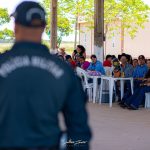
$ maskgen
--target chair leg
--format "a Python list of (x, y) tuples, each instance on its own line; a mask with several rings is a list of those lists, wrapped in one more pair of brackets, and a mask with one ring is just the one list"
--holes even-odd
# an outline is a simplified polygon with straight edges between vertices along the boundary
[(145, 97), (145, 108), (147, 108), (147, 97)]
[(91, 98), (91, 90), (89, 89), (87, 89), (88, 100), (90, 103), (92, 99)]
[(92, 88), (88, 90), (91, 92), (89, 92), (90, 96), (89, 95), (90, 98), (91, 103), (93, 101), (92, 96)]
[(146, 93), (145, 96), (145, 108), (150, 108), (150, 97), (149, 93)]
[(102, 100), (102, 96), (103, 88), (102, 90), (103, 86), (103, 79), (101, 79), (100, 91), (99, 95), (100, 93), (99, 100), (99, 104), (101, 104)]
[(97, 103), (99, 103), (100, 99), (100, 86), (98, 86), (97, 92), (96, 96), (97, 94)]

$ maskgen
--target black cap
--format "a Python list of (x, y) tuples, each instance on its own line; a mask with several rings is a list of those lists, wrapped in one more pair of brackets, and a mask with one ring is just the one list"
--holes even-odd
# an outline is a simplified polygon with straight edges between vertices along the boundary
[(29, 27), (45, 27), (46, 23), (46, 17), (45, 19), (46, 14), (44, 9), (37, 3), (32, 1), (25, 1), (21, 3), (17, 6), (17, 7), (14, 13), (10, 15), (13, 16), (15, 19), (15, 23), (17, 23), (24, 26)]

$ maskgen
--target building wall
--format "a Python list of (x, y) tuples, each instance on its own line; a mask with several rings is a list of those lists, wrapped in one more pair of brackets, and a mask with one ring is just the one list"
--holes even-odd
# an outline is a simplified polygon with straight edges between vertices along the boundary
[[(125, 35), (124, 42), (124, 52), (130, 54), (134, 57), (138, 57), (139, 55), (143, 54), (147, 57), (150, 58), (150, 39), (149, 41), (150, 35), (150, 22), (149, 22), (145, 24), (145, 28), (143, 29), (140, 28), (135, 38), (133, 39), (131, 39), (129, 35)], [(86, 48), (88, 56), (89, 55), (90, 55), (94, 52), (93, 47), (94, 49), (94, 31), (89, 29), (88, 26), (89, 26), (88, 23), (84, 23), (80, 24), (80, 44), (83, 44)], [(106, 37), (106, 43), (104, 43), (105, 47), (104, 54), (112, 54), (117, 56), (117, 55), (121, 53), (121, 34), (115, 33), (114, 32), (114, 37), (110, 38)]]
[(107, 54), (116, 55), (116, 57), (119, 53), (120, 55), (121, 43), (121, 35), (116, 32), (115, 31), (114, 35), (115, 36), (110, 38), (109, 34), (107, 35), (106, 40), (104, 44), (105, 45), (104, 50), (104, 54), (107, 55)]
[(134, 56), (134, 57), (138, 57), (136, 56), (143, 54), (147, 57), (150, 58), (150, 22), (149, 22), (145, 24), (145, 29), (139, 29), (139, 31), (137, 35), (134, 39), (133, 41), (129, 36), (126, 36), (125, 38), (125, 48), (126, 52)]
[(93, 53), (94, 39), (93, 40), (94, 36), (93, 30), (90, 29), (88, 24), (87, 23), (84, 23), (80, 24), (80, 33), (79, 37), (80, 35), (79, 40), (80, 38), (79, 43), (85, 47), (86, 49), (87, 56), (88, 54), (89, 56)]

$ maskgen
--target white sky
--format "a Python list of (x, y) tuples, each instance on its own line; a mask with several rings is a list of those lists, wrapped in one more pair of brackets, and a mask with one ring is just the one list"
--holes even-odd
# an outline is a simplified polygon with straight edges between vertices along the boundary
[[(0, 7), (4, 8), (8, 8), (9, 13), (13, 12), (13, 11), (17, 5), (18, 4), (23, 1), (25, 0), (0, 0)], [(143, 0), (144, 2), (150, 5), (150, 0)], [(43, 0), (34, 0), (32, 1), (36, 1), (39, 2)]]
[[(0, 7), (3, 8), (7, 8), (10, 15), (13, 11), (14, 11), (16, 7), (19, 3), (25, 1), (23, 0), (0, 0)], [(11, 29), (13, 29), (13, 21), (10, 21), (12, 22), (7, 25), (4, 26), (7, 27)], [(150, 5), (150, 0), (142, 0), (149, 5)], [(32, 0), (38, 2), (43, 1), (41, 0)], [(67, 38), (68, 40), (72, 37), (73, 38), (72, 36)]]
[[(0, 0), (0, 7), (3, 8), (7, 8), (10, 14), (11, 13), (15, 10), (16, 7), (19, 3), (25, 1), (23, 0)], [(35, 1), (39, 2), (41, 0), (32, 0)]]

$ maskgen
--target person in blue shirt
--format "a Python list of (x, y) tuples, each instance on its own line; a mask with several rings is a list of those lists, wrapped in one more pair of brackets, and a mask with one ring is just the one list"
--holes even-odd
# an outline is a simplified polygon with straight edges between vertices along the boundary
[(133, 74), (133, 78), (137, 79), (138, 80), (142, 79), (142, 77), (143, 79), (148, 70), (148, 68), (145, 62), (145, 57), (142, 55), (141, 54), (138, 58), (138, 61), (139, 65), (137, 65), (137, 66), (134, 70)]
[(135, 68), (133, 73), (134, 83), (134, 88), (135, 86), (134, 91), (137, 87), (138, 88), (142, 81), (148, 71), (148, 68), (146, 64), (145, 56), (141, 55), (138, 57), (138, 61), (139, 65)]
[[(141, 54), (138, 58), (138, 63), (139, 63), (137, 67), (135, 68), (133, 73), (134, 83), (134, 91), (136, 91), (140, 88), (140, 84), (141, 84), (144, 78), (148, 71), (148, 68), (146, 64), (145, 63), (145, 57), (142, 55)], [(130, 86), (129, 87), (129, 88), (125, 93), (123, 98), (120, 104), (123, 108), (124, 106), (124, 104), (126, 100), (132, 96)]]
[(138, 110), (140, 105), (144, 105), (145, 101), (145, 93), (149, 93), (150, 91), (150, 70), (149, 70), (146, 75), (145, 78), (146, 79), (143, 79), (142, 83), (141, 83), (139, 88), (136, 88), (136, 89), (133, 95), (126, 99), (126, 102), (125, 100), (124, 105), (121, 106), (124, 108), (128, 107), (126, 108), (133, 110)]
[(92, 63), (91, 61), (90, 65), (87, 70), (93, 71), (97, 71), (101, 73), (103, 75), (105, 75), (105, 71), (103, 65), (99, 60), (98, 62), (96, 55), (92, 55), (91, 57)]

